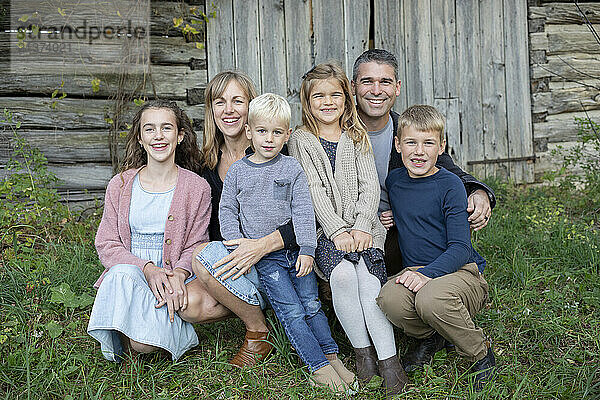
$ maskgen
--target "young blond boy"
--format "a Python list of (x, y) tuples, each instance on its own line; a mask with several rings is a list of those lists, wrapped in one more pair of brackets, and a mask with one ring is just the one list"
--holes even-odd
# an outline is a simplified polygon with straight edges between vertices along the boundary
[(223, 184), (223, 189), (219, 207), (219, 219), (222, 236), (226, 241), (241, 238), (260, 238), (292, 220), (294, 231), (299, 248), (295, 250), (279, 250), (264, 256), (255, 266), (264, 291), (293, 346), (304, 363), (308, 365), (314, 383), (326, 385), (336, 391), (346, 391), (354, 382), (354, 374), (347, 370), (337, 357), (338, 347), (332, 337), (326, 316), (322, 310), (319, 299), (315, 274), (312, 270), (316, 244), (316, 232), (314, 211), (306, 177), (302, 168), (295, 158), (279, 154), (292, 132), (289, 128), (291, 113), (290, 106), (283, 97), (270, 93), (266, 93), (250, 101), (246, 133), (255, 152), (234, 163), (229, 169)]
[(391, 322), (404, 330), (405, 334), (417, 339), (417, 345), (404, 356), (404, 368), (408, 372), (430, 362), (435, 352), (443, 348), (447, 341), (455, 345), (458, 353), (475, 363), (472, 368), (475, 373), (475, 387), (478, 391), (491, 378), (495, 360), (490, 343), (481, 329), (476, 327), (471, 318), (485, 305), (489, 288), (483, 276), (485, 261), (471, 246), (466, 193), (460, 178), (444, 169), (436, 167), (437, 158), (445, 151), (444, 118), (433, 106), (416, 105), (407, 109), (399, 118), (399, 127), (395, 139), (396, 150), (400, 153), (404, 167), (392, 170), (386, 180), (393, 216), (399, 232), (399, 244), (405, 269), (386, 283), (381, 290), (377, 303)]

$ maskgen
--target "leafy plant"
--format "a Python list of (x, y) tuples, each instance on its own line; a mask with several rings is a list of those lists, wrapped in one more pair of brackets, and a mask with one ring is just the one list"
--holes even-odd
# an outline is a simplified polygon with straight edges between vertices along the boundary
[(575, 118), (579, 127), (577, 135), (577, 144), (571, 148), (560, 146), (553, 151), (553, 155), (557, 155), (563, 158), (563, 164), (557, 172), (545, 175), (550, 182), (558, 182), (558, 189), (563, 192), (567, 192), (574, 188), (580, 189), (578, 195), (572, 198), (571, 206), (583, 213), (592, 215), (600, 210), (600, 125), (589, 118)]

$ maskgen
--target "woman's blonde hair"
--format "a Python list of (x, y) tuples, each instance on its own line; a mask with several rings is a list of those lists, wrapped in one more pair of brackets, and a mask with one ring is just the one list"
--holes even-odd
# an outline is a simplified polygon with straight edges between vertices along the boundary
[(125, 156), (121, 164), (120, 172), (133, 168), (139, 168), (147, 164), (147, 153), (139, 142), (141, 138), (141, 119), (144, 112), (155, 109), (163, 109), (170, 110), (173, 114), (175, 118), (178, 132), (183, 131), (183, 138), (179, 144), (177, 144), (175, 151), (175, 163), (179, 166), (194, 172), (199, 172), (200, 168), (200, 154), (195, 133), (190, 119), (186, 114), (175, 102), (166, 100), (153, 100), (143, 104), (134, 116), (131, 127), (127, 135), (126, 140)]
[(229, 70), (221, 72), (214, 76), (208, 84), (205, 91), (205, 110), (204, 129), (202, 151), (202, 166), (211, 170), (215, 168), (218, 162), (219, 150), (224, 141), (223, 133), (218, 128), (215, 121), (212, 104), (215, 99), (221, 97), (227, 86), (230, 82), (234, 80), (238, 83), (245, 93), (249, 102), (256, 97), (256, 90), (252, 81), (244, 72), (240, 71)]
[(368, 151), (370, 148), (370, 143), (367, 131), (364, 125), (360, 120), (352, 96), (349, 81), (341, 67), (336, 62), (327, 62), (314, 67), (304, 75), (300, 92), (300, 96), (302, 107), (302, 121), (305, 128), (316, 136), (318, 136), (318, 126), (315, 117), (311, 114), (310, 107), (310, 95), (314, 86), (317, 81), (332, 78), (336, 79), (339, 83), (343, 91), (345, 97), (344, 102), (344, 110), (339, 122), (341, 129), (346, 132), (356, 145), (360, 146), (363, 151)]

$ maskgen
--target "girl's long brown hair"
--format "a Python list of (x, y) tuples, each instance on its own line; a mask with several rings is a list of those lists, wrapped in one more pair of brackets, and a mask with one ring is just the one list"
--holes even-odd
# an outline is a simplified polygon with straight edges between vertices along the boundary
[(140, 124), (142, 115), (145, 111), (155, 109), (166, 109), (171, 111), (175, 116), (178, 133), (183, 130), (184, 136), (181, 142), (176, 146), (175, 153), (175, 164), (181, 167), (192, 171), (198, 173), (200, 169), (200, 151), (197, 142), (197, 136), (193, 129), (191, 121), (184, 111), (173, 101), (161, 100), (152, 100), (143, 104), (134, 116), (131, 128), (128, 133), (126, 139), (126, 147), (125, 156), (121, 164), (121, 173), (132, 168), (139, 168), (147, 164), (147, 156), (146, 152), (139, 142), (141, 138), (141, 128)]
[(218, 128), (215, 121), (212, 104), (214, 100), (221, 96), (230, 82), (235, 80), (244, 91), (248, 99), (248, 103), (257, 96), (256, 89), (251, 79), (243, 71), (228, 70), (215, 75), (208, 84), (205, 91), (205, 114), (202, 153), (202, 168), (214, 169), (217, 165), (218, 161), (219, 150), (224, 141), (223, 133)]
[(339, 122), (341, 129), (346, 132), (356, 145), (360, 146), (363, 151), (368, 151), (370, 148), (370, 143), (367, 131), (364, 125), (360, 120), (351, 94), (350, 83), (344, 72), (340, 66), (334, 62), (327, 62), (314, 67), (304, 75), (300, 92), (300, 96), (302, 107), (302, 121), (305, 128), (316, 136), (319, 136), (317, 122), (310, 110), (310, 95), (315, 83), (319, 80), (323, 80), (333, 78), (337, 80), (342, 88), (345, 97), (344, 104), (344, 110)]

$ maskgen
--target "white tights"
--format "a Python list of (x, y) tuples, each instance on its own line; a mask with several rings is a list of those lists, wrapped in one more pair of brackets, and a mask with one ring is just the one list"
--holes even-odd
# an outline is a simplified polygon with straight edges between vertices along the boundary
[(330, 277), (330, 283), (334, 310), (345, 332), (354, 348), (364, 348), (371, 345), (371, 338), (376, 350), (379, 360), (384, 360), (397, 354), (392, 325), (387, 319), (376, 303), (376, 299), (381, 288), (380, 279), (369, 273), (362, 257), (357, 265), (345, 259), (340, 262), (333, 270)]

